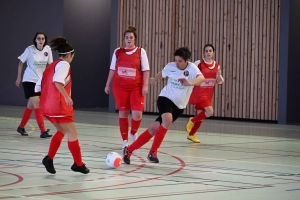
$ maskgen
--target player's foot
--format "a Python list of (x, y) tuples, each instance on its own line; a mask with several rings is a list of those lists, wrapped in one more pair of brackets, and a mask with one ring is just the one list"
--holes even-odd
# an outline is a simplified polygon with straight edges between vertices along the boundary
[(159, 163), (159, 161), (157, 157), (157, 152), (150, 152), (147, 157), (147, 160), (148, 158), (149, 162), (154, 163)]
[(194, 126), (194, 122), (191, 121), (192, 117), (190, 117), (186, 126), (186, 130), (189, 134)]
[(193, 141), (195, 143), (200, 143), (200, 140), (194, 135), (190, 136), (192, 135), (188, 135), (187, 138), (189, 140)]
[(56, 171), (53, 164), (53, 160), (48, 156), (45, 156), (43, 160), (42, 159), (42, 164), (44, 165), (46, 169), (49, 173), (54, 174), (56, 173)]
[(20, 125), (17, 129), (17, 133), (18, 132), (23, 136), (28, 136), (27, 131), (26, 133), (25, 128), (20, 128)]
[(40, 137), (41, 138), (45, 138), (52, 137), (52, 135), (48, 133), (50, 130), (51, 129), (47, 129), (47, 131), (43, 132), (41, 132)]
[(127, 145), (123, 150), (123, 162), (127, 164), (130, 164), (130, 158), (131, 154), (132, 153), (128, 152), (127, 147), (128, 149)]
[(80, 165), (80, 167), (75, 164), (77, 163), (75, 163), (71, 166), (71, 170), (75, 172), (80, 172), (84, 174), (88, 174), (90, 171), (85, 165), (84, 163), (81, 167)]
[(128, 133), (129, 136), (132, 140), (132, 142), (136, 141), (138, 135), (136, 134), (138, 133), (133, 134), (135, 135), (131, 134), (131, 132)]
[(122, 150), (126, 147), (128, 146), (128, 142), (129, 141), (125, 140), (123, 141)]

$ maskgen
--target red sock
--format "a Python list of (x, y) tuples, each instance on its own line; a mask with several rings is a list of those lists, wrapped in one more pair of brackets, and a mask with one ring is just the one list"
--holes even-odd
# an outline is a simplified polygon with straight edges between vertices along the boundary
[(64, 134), (58, 131), (59, 132), (56, 132), (52, 138), (49, 148), (48, 155), (53, 161), (53, 159), (55, 156), (59, 148), (61, 143), (64, 136)]
[(68, 146), (71, 153), (73, 157), (73, 159), (77, 166), (79, 167), (83, 165), (81, 153), (81, 149), (79, 145), (79, 141), (77, 140), (75, 141), (68, 141)]
[(126, 140), (128, 141), (128, 126), (129, 128), (128, 122), (128, 118), (119, 118), (119, 121), (120, 131), (123, 141)]
[(19, 126), (20, 128), (24, 128), (29, 120), (31, 116), (32, 110), (33, 109), (28, 109), (30, 108), (26, 107), (23, 114), (21, 122)]
[(204, 110), (201, 112), (193, 118), (190, 120), (195, 123), (200, 121), (208, 117), (205, 115), (205, 111)]
[(152, 146), (150, 150), (150, 152), (157, 152), (157, 151), (161, 144), (168, 130), (169, 129), (165, 129), (162, 125), (160, 125), (155, 134), (154, 140), (152, 144)]
[(140, 148), (150, 140), (153, 136), (149, 133), (148, 129), (142, 133), (137, 139), (135, 142), (134, 142), (127, 148), (128, 152), (133, 152), (135, 150)]
[(41, 108), (37, 108), (35, 109), (34, 110), (34, 111), (37, 123), (39, 127), (41, 132), (46, 132), (46, 130), (44, 126), (44, 121), (42, 113), (40, 109)]
[(193, 128), (192, 128), (190, 133), (188, 134), (191, 136), (195, 135), (195, 134), (200, 127), (203, 121), (200, 121), (195, 123)]
[(140, 128), (141, 120), (137, 121), (136, 122), (133, 118), (131, 121), (131, 131), (130, 131), (132, 135), (136, 135), (135, 134), (138, 130), (139, 126)]

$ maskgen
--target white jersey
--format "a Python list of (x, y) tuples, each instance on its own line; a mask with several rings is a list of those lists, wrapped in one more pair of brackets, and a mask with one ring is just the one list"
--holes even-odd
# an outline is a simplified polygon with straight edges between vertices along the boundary
[[(141, 71), (149, 71), (150, 69), (148, 59), (146, 52), (142, 47), (141, 50)], [(117, 50), (116, 48), (113, 54), (111, 63), (110, 68), (112, 70), (116, 70), (116, 62), (117, 60), (116, 55), (116, 51), (121, 48), (117, 48)], [(131, 51), (126, 52), (127, 55), (131, 55), (131, 54), (135, 53), (138, 47), (135, 48)]]
[(32, 82), (36, 83), (38, 80), (42, 75), (47, 65), (53, 62), (53, 58), (52, 53), (50, 46), (46, 45), (43, 49), (44, 50), (39, 50), (33, 45), (27, 47), (22, 55), (17, 58), (23, 63), (27, 62), (27, 66), (24, 72), (23, 78), (22, 82)]
[[(55, 72), (53, 78), (53, 82), (58, 82), (65, 86), (66, 85), (71, 81), (69, 74), (70, 64), (66, 61), (60, 61), (60, 63), (59, 61), (55, 67)], [(35, 92), (40, 92), (41, 90), (41, 84), (42, 76), (36, 83), (35, 88)]]
[(188, 62), (188, 66), (184, 69), (182, 70), (178, 69), (174, 61), (166, 65), (162, 71), (162, 76), (163, 78), (168, 77), (168, 81), (167, 84), (162, 90), (159, 96), (163, 96), (169, 99), (180, 109), (184, 109), (188, 103), (188, 101), (193, 89), (193, 86), (185, 86), (181, 84), (178, 80), (180, 78), (184, 78), (188, 80), (190, 82), (194, 80), (197, 76), (201, 74), (200, 70), (198, 68), (194, 63)]

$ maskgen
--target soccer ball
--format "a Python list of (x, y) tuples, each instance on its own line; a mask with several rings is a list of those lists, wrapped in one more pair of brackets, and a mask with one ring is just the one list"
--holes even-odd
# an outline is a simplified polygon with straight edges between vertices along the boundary
[(121, 157), (118, 153), (114, 152), (110, 152), (106, 157), (106, 159), (105, 160), (108, 167), (115, 168), (119, 167), (121, 165), (122, 159)]

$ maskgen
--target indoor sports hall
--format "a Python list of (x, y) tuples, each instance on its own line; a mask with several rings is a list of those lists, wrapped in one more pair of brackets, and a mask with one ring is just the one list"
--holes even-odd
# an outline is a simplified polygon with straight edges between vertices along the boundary
[[(15, 131), (18, 126), (20, 107), (0, 106), (0, 199), (53, 199), (57, 200), (70, 199), (116, 199), (221, 199), (226, 200), (279, 199), (298, 199), (300, 188), (300, 139), (300, 130), (298, 126), (261, 123), (217, 120), (205, 120), (201, 132), (196, 134), (201, 141), (200, 145), (186, 139), (187, 135), (184, 128), (188, 118), (182, 117), (177, 120), (167, 134), (158, 153), (159, 163), (149, 163), (146, 158), (151, 143), (136, 151), (132, 157), (130, 166), (122, 163), (120, 167), (115, 169), (107, 167), (105, 161), (106, 155), (110, 152), (116, 152), (122, 155), (121, 147), (122, 143), (119, 133), (117, 113), (110, 113), (98, 111), (79, 110), (75, 111), (76, 124), (82, 149), (83, 161), (92, 172), (86, 175), (76, 173), (70, 170), (73, 161), (68, 149), (65, 137), (54, 162), (57, 173), (53, 176), (47, 172), (41, 162), (48, 150), (50, 139), (40, 139), (35, 119), (31, 119), (27, 127), (28, 137), (22, 136)], [(157, 117), (154, 115), (145, 115), (139, 133), (147, 127)], [(46, 120), (46, 126), (53, 130), (55, 128)]]
[[(300, 94), (299, 90), (300, 60), (300, 0), (43, 0), (0, 0), (0, 125), (0, 199), (13, 200), (159, 200), (300, 200)], [(195, 63), (200, 71), (201, 62), (208, 64), (206, 74), (211, 68), (216, 75), (206, 77), (213, 95), (209, 103), (214, 107), (210, 117), (198, 119), (196, 123), (203, 122), (196, 135), (202, 142), (195, 143), (187, 139), (186, 125), (190, 117), (195, 115), (194, 105), (189, 105), (168, 131), (157, 153), (159, 163), (150, 163), (147, 158), (153, 139), (132, 154), (130, 165), (123, 163), (117, 168), (109, 168), (106, 163), (106, 156), (113, 151), (122, 156), (122, 141), (120, 129), (128, 127), (126, 123), (121, 123), (117, 102), (122, 102), (113, 91), (112, 80), (108, 82), (110, 71), (122, 72), (123, 67), (130, 70), (126, 84), (120, 84), (116, 93), (120, 97), (121, 92), (135, 85), (142, 86), (145, 82), (131, 81), (138, 76), (137, 80), (141, 81), (142, 73), (150, 71), (149, 76), (153, 78), (171, 62), (176, 62), (174, 52), (180, 48), (187, 48), (191, 53), (189, 61)], [(42, 129), (50, 129), (50, 134), (58, 136), (55, 127), (43, 116), (33, 87), (48, 67), (52, 67), (57, 59), (64, 62), (64, 69), (72, 78), (60, 75), (63, 84), (72, 80), (72, 90), (66, 98), (69, 104), (73, 102), (75, 122), (79, 138), (74, 151), (81, 149), (83, 161), (91, 172), (86, 175), (70, 170), (74, 162), (69, 149), (66, 135), (54, 159), (56, 174), (49, 174), (42, 163), (52, 143), (52, 138), (40, 138), (40, 133), (49, 134)], [(146, 94), (145, 99), (137, 101), (143, 112), (141, 124), (137, 133), (139, 137), (158, 116), (157, 96), (169, 81), (165, 79), (141, 90)], [(68, 49), (58, 49), (50, 42), (55, 38), (60, 38)], [(27, 92), (35, 99), (34, 112), (25, 97)], [(172, 98), (186, 99), (188, 95), (177, 95), (178, 91), (171, 93)], [(180, 86), (182, 77), (176, 76), (174, 86)], [(19, 129), (25, 128), (29, 136), (22, 136)], [(117, 63), (120, 56), (125, 58), (124, 66)], [(207, 46), (213, 50), (207, 61)], [(218, 80), (221, 74), (224, 83), (217, 86)], [(193, 72), (185, 71), (181, 75), (188, 76)], [(39, 55), (31, 62), (27, 58)], [(129, 116), (129, 127), (133, 124)], [(118, 49), (125, 50), (117, 55)], [(127, 29), (136, 30), (128, 33)]]

